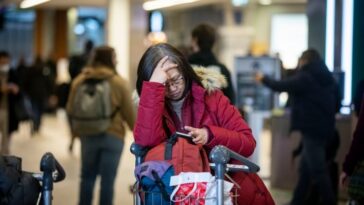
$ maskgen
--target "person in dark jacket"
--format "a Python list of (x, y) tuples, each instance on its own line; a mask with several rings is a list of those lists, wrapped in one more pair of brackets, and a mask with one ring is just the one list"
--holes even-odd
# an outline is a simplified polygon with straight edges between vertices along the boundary
[[(340, 180), (342, 185), (347, 186), (349, 180), (348, 180), (353, 173), (355, 168), (358, 163), (364, 160), (364, 148), (363, 150), (364, 144), (364, 95), (363, 95), (360, 112), (358, 117), (358, 121), (353, 135), (353, 139), (349, 150), (346, 156), (345, 160), (343, 164), (343, 172), (341, 173)], [(364, 200), (358, 203), (360, 204), (364, 204)]]
[(216, 33), (214, 28), (206, 24), (201, 24), (194, 28), (191, 34), (192, 36), (192, 46), (193, 54), (189, 56), (188, 60), (190, 64), (195, 65), (201, 66), (205, 67), (209, 69), (215, 69), (225, 77), (228, 83), (226, 87), (222, 88), (223, 93), (227, 96), (232, 104), (236, 103), (235, 102), (235, 95), (232, 84), (230, 71), (226, 67), (226, 66), (219, 62), (215, 56), (212, 51), (215, 41), (216, 37)]
[(71, 80), (73, 80), (81, 73), (83, 68), (86, 66), (88, 61), (89, 61), (90, 55), (94, 47), (94, 45), (93, 41), (89, 40), (88, 39), (85, 43), (83, 53), (79, 55), (74, 55), (70, 57), (69, 63), (69, 67), (68, 67)]
[(291, 202), (292, 205), (304, 204), (305, 197), (310, 188), (310, 184), (313, 183), (317, 186), (322, 202), (327, 205), (336, 204), (336, 200), (325, 161), (326, 155), (326, 148), (334, 135), (335, 129), (336, 96), (336, 85), (334, 79), (316, 50), (310, 49), (303, 52), (299, 60), (299, 69), (296, 74), (281, 81), (277, 81), (269, 78), (260, 73), (256, 74), (256, 80), (263, 83), (266, 86), (276, 91), (283, 92), (288, 92), (292, 100), (291, 121), (291, 131), (299, 131), (302, 136), (302, 141), (303, 147), (301, 157), (298, 182), (295, 188), (293, 198)]
[(354, 111), (357, 117), (358, 117), (360, 112), (363, 99), (364, 95), (364, 79), (363, 79), (359, 81), (356, 86), (356, 89), (353, 101), (354, 107)]
[(31, 100), (33, 116), (33, 127), (32, 134), (38, 133), (41, 126), (41, 120), (47, 104), (48, 98), (51, 92), (52, 84), (45, 74), (44, 69), (45, 69), (45, 65), (42, 59), (38, 55), (35, 60), (32, 66), (28, 69), (26, 77), (24, 83), (24, 90)]
[(15, 69), (11, 68), (10, 63), (10, 56), (8, 52), (4, 51), (0, 51), (0, 107), (1, 111), (0, 112), (2, 117), (0, 125), (1, 126), (0, 130), (1, 138), (1, 146), (0, 150), (2, 154), (9, 154), (9, 145), (11, 134), (18, 129), (19, 120), (17, 118), (16, 113), (16, 109), (15, 105), (19, 100), (19, 90), (20, 90), (19, 86), (18, 77), (17, 73)]
[[(145, 52), (140, 61), (138, 66), (136, 86), (140, 99), (137, 118), (134, 130), (134, 137), (137, 144), (147, 147), (155, 147), (166, 141), (170, 134), (178, 131), (190, 134), (193, 138), (191, 143), (187, 140), (179, 139), (177, 143), (182, 143), (183, 147), (192, 144), (196, 146), (195, 151), (201, 146), (207, 153), (217, 145), (223, 145), (240, 154), (246, 157), (250, 156), (253, 152), (256, 144), (251, 130), (240, 114), (236, 107), (230, 104), (229, 100), (219, 89), (220, 80), (216, 80), (216, 77), (209, 77), (202, 73), (214, 72), (222, 80), (226, 81), (220, 73), (207, 69), (203, 69), (204, 71), (193, 70), (191, 66), (181, 52), (170, 45), (162, 43), (152, 46)], [(259, 177), (254, 173), (249, 174), (241, 172), (231, 174), (232, 179), (242, 188), (238, 190), (238, 204), (251, 204), (268, 205), (275, 204), (269, 192)]]

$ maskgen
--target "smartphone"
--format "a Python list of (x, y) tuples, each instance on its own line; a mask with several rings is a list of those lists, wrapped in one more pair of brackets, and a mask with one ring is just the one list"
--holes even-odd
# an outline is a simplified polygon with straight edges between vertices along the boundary
[(183, 137), (187, 139), (191, 139), (194, 138), (190, 135), (186, 133), (178, 132), (176, 132), (177, 135)]

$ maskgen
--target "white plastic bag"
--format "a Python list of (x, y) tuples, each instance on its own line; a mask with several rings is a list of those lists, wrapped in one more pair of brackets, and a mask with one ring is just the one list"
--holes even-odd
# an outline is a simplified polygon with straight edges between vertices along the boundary
[[(175, 204), (185, 204), (186, 201), (191, 202), (190, 197), (199, 198), (205, 198), (205, 200), (198, 200), (197, 204), (211, 205), (215, 205), (217, 200), (217, 196), (216, 189), (217, 183), (215, 177), (210, 174), (212, 173), (206, 172), (182, 172), (178, 175), (172, 176), (170, 182), (170, 186), (176, 186), (172, 193), (170, 197), (172, 201), (177, 203)], [(233, 204), (231, 199), (230, 192), (233, 186), (233, 184), (227, 181), (224, 181), (224, 205), (231, 205)], [(182, 188), (186, 188), (188, 193), (185, 192), (185, 197), (176, 199), (176, 194), (180, 193)], [(206, 186), (206, 191), (200, 193), (202, 186)], [(186, 186), (189, 184), (188, 188), (182, 186)]]
[[(217, 203), (217, 194), (216, 190), (217, 186), (217, 182), (215, 178), (216, 177), (213, 177), (213, 181), (210, 181), (207, 185), (206, 192), (205, 205), (216, 205)], [(232, 198), (230, 192), (234, 185), (234, 184), (225, 180), (224, 181), (224, 205), (233, 205)]]

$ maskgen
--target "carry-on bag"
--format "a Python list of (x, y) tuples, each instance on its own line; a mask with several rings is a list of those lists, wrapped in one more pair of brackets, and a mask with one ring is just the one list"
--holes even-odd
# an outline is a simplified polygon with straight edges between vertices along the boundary
[[(182, 186), (179, 186), (179, 188), (174, 187), (176, 191), (172, 196), (173, 200), (170, 200), (168, 204), (176, 204), (181, 202), (174, 199), (184, 197), (183, 204), (193, 205), (198, 204), (199, 200), (206, 202), (216, 202), (216, 205), (224, 205), (226, 199), (231, 198), (232, 204), (237, 204), (236, 198), (238, 197), (236, 189), (239, 187), (235, 187), (229, 192), (224, 192), (225, 186), (225, 174), (227, 171), (231, 172), (237, 172), (242, 171), (248, 173), (255, 173), (259, 171), (259, 167), (244, 157), (238, 154), (223, 146), (219, 145), (219, 146), (214, 147), (210, 154), (210, 160), (213, 162), (212, 167), (215, 173), (215, 181), (213, 186), (216, 191), (211, 193), (204, 191), (204, 195), (196, 201), (196, 198), (192, 198), (197, 194), (195, 193), (189, 195), (191, 196), (186, 197), (190, 192), (188, 191), (181, 195), (176, 194)], [(137, 181), (134, 186), (133, 193), (134, 191), (134, 205), (156, 205), (165, 204), (165, 202), (157, 202), (153, 200), (151, 201), (146, 200), (144, 191), (140, 187), (140, 183), (141, 182)], [(136, 157), (136, 166), (142, 163), (145, 156), (148, 151), (148, 149), (142, 147), (134, 143), (131, 147), (131, 151)], [(238, 160), (245, 165), (230, 165), (226, 164), (232, 159)], [(198, 184), (192, 182), (192, 187), (190, 190), (196, 191)], [(230, 188), (226, 187), (227, 191)], [(206, 186), (208, 183), (206, 181)], [(161, 195), (163, 193), (158, 193)], [(202, 188), (199, 190), (203, 190)]]

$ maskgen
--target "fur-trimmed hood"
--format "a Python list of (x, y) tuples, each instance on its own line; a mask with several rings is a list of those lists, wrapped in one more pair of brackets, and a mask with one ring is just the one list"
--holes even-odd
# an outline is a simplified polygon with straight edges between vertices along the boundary
[[(194, 65), (192, 66), (197, 75), (201, 78), (201, 82), (203, 86), (206, 90), (208, 94), (209, 94), (218, 89), (226, 88), (227, 86), (227, 81), (225, 77), (221, 73), (216, 70), (200, 66), (196, 66)], [(132, 97), (135, 104), (138, 105), (139, 103), (139, 96), (136, 90), (134, 90)]]
[(226, 88), (227, 86), (227, 81), (225, 77), (226, 76), (224, 76), (216, 70), (199, 66), (193, 66), (193, 68), (196, 73), (201, 79), (202, 84), (208, 93), (210, 93), (218, 89)]

